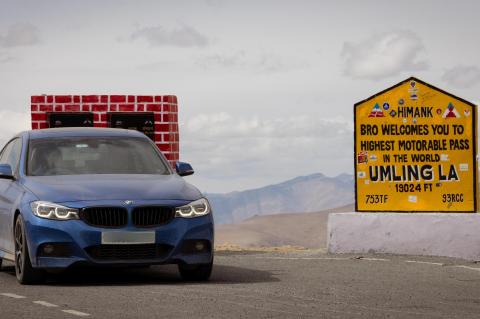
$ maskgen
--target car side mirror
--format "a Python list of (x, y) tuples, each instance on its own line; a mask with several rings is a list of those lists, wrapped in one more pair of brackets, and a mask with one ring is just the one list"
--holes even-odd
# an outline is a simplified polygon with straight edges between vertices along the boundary
[(186, 176), (194, 174), (194, 171), (192, 167), (189, 163), (181, 162), (177, 161), (176, 164), (176, 170), (179, 176)]
[(11, 166), (8, 164), (0, 164), (0, 179), (11, 179), (13, 180), (14, 178)]

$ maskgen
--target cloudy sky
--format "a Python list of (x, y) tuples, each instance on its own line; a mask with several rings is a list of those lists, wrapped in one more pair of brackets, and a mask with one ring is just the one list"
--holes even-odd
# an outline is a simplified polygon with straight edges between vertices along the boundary
[(180, 102), (181, 159), (192, 163), (197, 173), (188, 179), (207, 192), (224, 192), (258, 187), (298, 176), (319, 172), (332, 176), (353, 171), (353, 104), (385, 88), (413, 75), (476, 103), (480, 100), (480, 19), (480, 2), (476, 1), (230, 1), (215, 0), (169, 1), (118, 0), (43, 1), (0, 0), (0, 144), (16, 132), (28, 128), (30, 94), (176, 94)]

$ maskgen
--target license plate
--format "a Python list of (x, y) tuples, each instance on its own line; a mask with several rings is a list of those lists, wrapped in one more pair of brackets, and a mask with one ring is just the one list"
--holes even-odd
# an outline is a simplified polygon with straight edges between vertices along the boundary
[(101, 244), (148, 244), (155, 243), (155, 232), (137, 232), (115, 231), (110, 232), (102, 232)]

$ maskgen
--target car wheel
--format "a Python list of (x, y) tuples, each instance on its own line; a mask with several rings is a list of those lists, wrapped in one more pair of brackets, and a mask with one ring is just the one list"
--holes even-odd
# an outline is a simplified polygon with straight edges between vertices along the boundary
[(210, 278), (213, 266), (213, 262), (207, 264), (192, 265), (184, 264), (179, 264), (178, 266), (180, 274), (183, 280), (190, 281), (206, 281)]
[(18, 214), (15, 224), (14, 232), (15, 246), (15, 269), (17, 280), (22, 284), (32, 284), (41, 282), (44, 278), (44, 273), (42, 270), (34, 269), (32, 266), (30, 261), (28, 247), (26, 239), (24, 223), (22, 216)]
[(4, 259), (0, 258), (0, 271), (1, 269), (3, 260)]

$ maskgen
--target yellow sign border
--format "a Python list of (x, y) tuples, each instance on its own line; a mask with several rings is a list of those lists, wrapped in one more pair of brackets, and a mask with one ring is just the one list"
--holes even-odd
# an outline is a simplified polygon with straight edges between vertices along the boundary
[[(477, 122), (478, 106), (475, 104), (439, 88), (412, 76), (407, 79), (402, 81), (367, 98), (354, 104), (353, 110), (354, 118), (354, 157), (353, 155), (354, 162), (355, 196), (355, 212), (396, 212), (403, 213), (407, 212), (432, 213), (440, 212), (451, 213), (475, 213), (478, 211), (479, 203), (478, 174), (478, 166), (477, 155), (478, 157), (477, 142), (478, 131)], [(434, 90), (451, 97), (471, 106), (473, 111), (472, 118), (473, 138), (472, 136), (473, 144), (473, 163), (475, 164), (474, 175), (473, 195), (475, 199), (474, 202), (474, 209), (471, 211), (461, 211), (441, 210), (427, 211), (423, 210), (419, 211), (407, 210), (398, 210), (394, 211), (388, 210), (358, 210), (358, 198), (357, 185), (358, 181), (357, 174), (357, 165), (356, 161), (357, 149), (357, 106), (373, 99), (410, 81), (415, 81)]]

